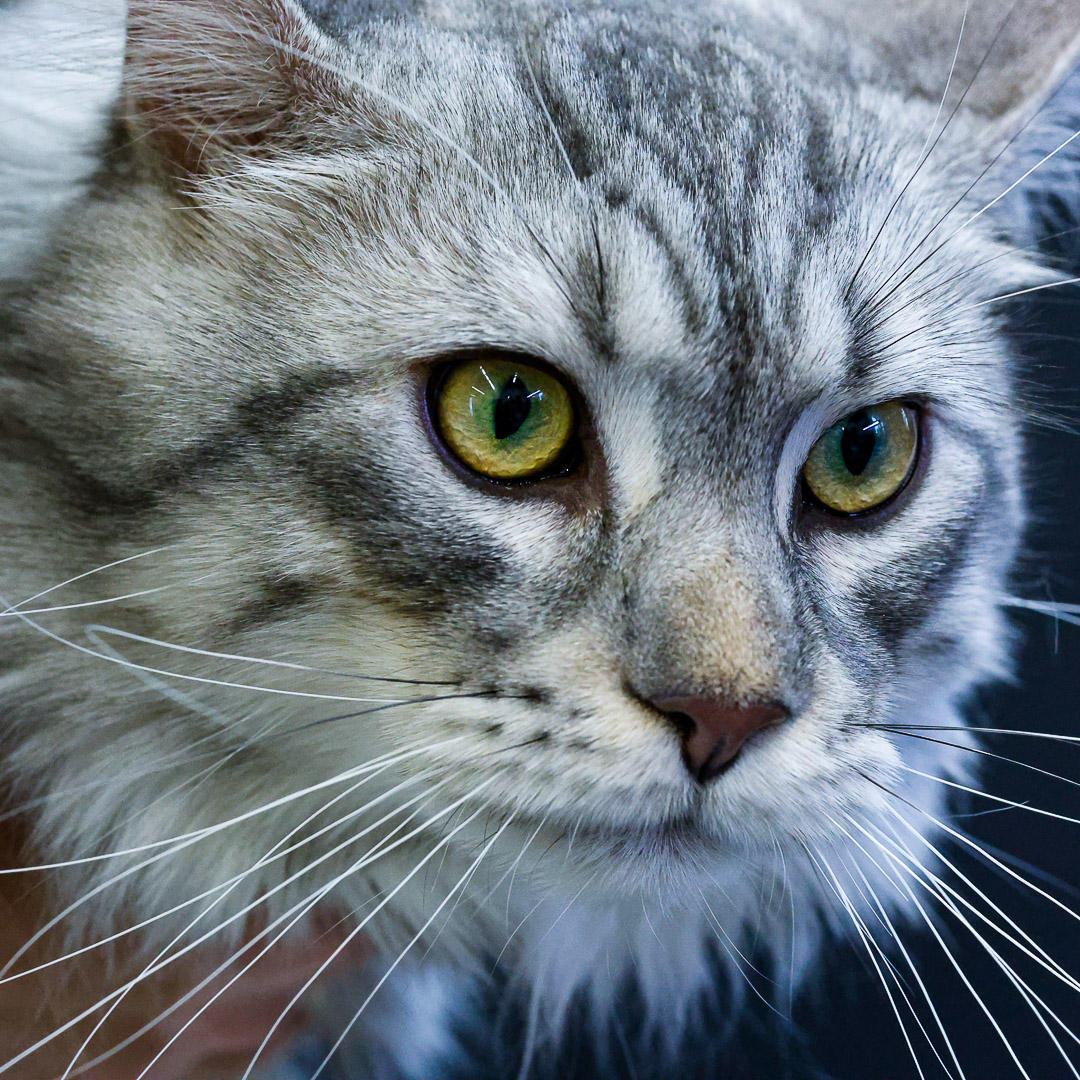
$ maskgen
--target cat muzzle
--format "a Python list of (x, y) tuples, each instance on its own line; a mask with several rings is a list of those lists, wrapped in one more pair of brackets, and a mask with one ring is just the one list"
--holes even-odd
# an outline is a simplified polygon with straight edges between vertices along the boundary
[(683, 737), (683, 760), (692, 777), (703, 786), (718, 777), (732, 765), (748, 739), (760, 731), (782, 722), (789, 716), (787, 708), (774, 704), (733, 705), (707, 697), (670, 697), (652, 701), (652, 705), (668, 717)]

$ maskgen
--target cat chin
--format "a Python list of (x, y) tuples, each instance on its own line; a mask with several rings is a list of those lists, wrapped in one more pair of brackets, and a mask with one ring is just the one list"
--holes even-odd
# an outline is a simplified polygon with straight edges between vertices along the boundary
[[(586, 857), (568, 874), (565, 851), (546, 875), (521, 868), (510, 890), (488, 896), (481, 910), (464, 901), (419, 963), (410, 954), (381, 989), (345, 1050), (357, 1062), (356, 1075), (383, 1076), (370, 1062), (403, 1053), (387, 1076), (419, 1078), (445, 1074), (458, 1051), (446, 1032), (468, 1032), (472, 1013), (483, 1015), (482, 990), (497, 967), (504, 972), (506, 999), (518, 1002), (510, 1022), (525, 1024), (525, 1055), (542, 1057), (584, 1026), (596, 1026), (598, 1046), (631, 992), (659, 1059), (678, 1060), (678, 1037), (719, 1004), (723, 1015), (735, 1015), (749, 990), (750, 964), (767, 976), (755, 981), (782, 1011), (793, 992), (819, 972), (823, 940), (854, 936), (856, 921), (889, 918), (897, 927), (917, 915), (890, 877), (888, 861), (861, 836), (862, 846), (846, 844), (808, 851), (793, 845), (768, 857), (733, 856), (695, 864), (684, 847), (665, 871), (659, 856), (670, 837), (654, 847), (636, 842), (618, 874), (601, 879), (586, 872)], [(394, 944), (371, 970), (360, 975), (348, 1002), (365, 1001), (369, 987), (387, 972), (404, 947)], [(924, 814), (940, 818), (945, 803), (939, 787), (912, 793)], [(431, 897), (419, 891), (403, 898), (413, 925), (432, 909)], [(908, 821), (914, 834), (932, 841), (926, 818), (913, 811)], [(909, 846), (923, 865), (934, 868), (929, 849), (909, 837)], [(332, 1016), (335, 1034), (352, 1016)], [(684, 1017), (685, 1024), (672, 1025), (672, 1015)]]
[[(379, 1045), (405, 1047), (409, 1060), (397, 1060), (395, 1077), (441, 1076), (456, 1053), (445, 1032), (468, 1030), (470, 1013), (497, 967), (526, 1013), (526, 1054), (542, 1056), (580, 1028), (583, 1015), (601, 1031), (624, 1005), (631, 986), (659, 1057), (677, 1060), (676, 1034), (693, 1025), (710, 1002), (733, 1016), (748, 991), (747, 969), (751, 963), (768, 977), (757, 982), (783, 1012), (789, 996), (821, 970), (822, 941), (855, 937), (860, 918), (866, 924), (886, 918), (897, 928), (923, 917), (909, 896), (914, 874), (939, 871), (935, 845), (948, 809), (948, 790), (937, 782), (911, 775), (903, 784), (904, 802), (893, 804), (892, 828), (875, 827), (873, 815), (851, 822), (844, 838), (832, 830), (831, 843), (792, 839), (772, 846), (739, 846), (684, 818), (638, 830), (580, 826), (575, 832), (515, 825), (501, 858), (496, 889), (472, 886), (480, 902), (464, 900), (417, 965), (409, 955), (384, 988), (389, 993), (360, 1023), (352, 1052), (366, 1061)], [(401, 896), (408, 925), (420, 925), (432, 907), (431, 894), (420, 888)], [(937, 774), (970, 780), (961, 750), (943, 762), (938, 747)], [(933, 749), (922, 743), (902, 747), (908, 767), (928, 770)], [(898, 722), (929, 722), (926, 697), (895, 717)], [(960, 722), (952, 703), (939, 699), (931, 717), (945, 726)], [(383, 942), (380, 976), (404, 949), (405, 939)], [(396, 1038), (419, 1020), (439, 1039)], [(686, 1025), (671, 1025), (673, 1014), (686, 1018)], [(535, 857), (520, 856), (526, 840)], [(382, 1075), (371, 1067), (357, 1075)]]

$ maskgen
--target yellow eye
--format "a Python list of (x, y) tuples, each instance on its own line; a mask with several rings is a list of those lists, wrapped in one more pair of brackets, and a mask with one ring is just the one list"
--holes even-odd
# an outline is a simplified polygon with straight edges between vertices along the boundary
[(813, 496), (828, 509), (845, 514), (858, 514), (879, 506), (903, 488), (912, 473), (918, 449), (918, 414), (915, 409), (898, 401), (890, 401), (862, 409), (846, 417), (822, 435), (810, 452), (803, 471), (805, 482)]
[(450, 449), (466, 466), (487, 477), (499, 480), (522, 480), (539, 476), (553, 467), (568, 448), (576, 429), (575, 411), (568, 390), (556, 377), (538, 368), (509, 359), (466, 360), (452, 368), (435, 391), (434, 416), (440, 435)]

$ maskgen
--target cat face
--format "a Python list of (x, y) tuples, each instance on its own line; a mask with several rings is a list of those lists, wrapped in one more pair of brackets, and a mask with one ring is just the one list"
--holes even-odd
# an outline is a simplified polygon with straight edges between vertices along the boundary
[[(561, 853), (543, 886), (563, 896), (645, 896), (688, 907), (728, 876), (778, 874), (775, 856), (836, 849), (844, 823), (900, 818), (932, 833), (943, 789), (920, 774), (961, 775), (960, 755), (904, 745), (882, 724), (937, 722), (1006, 661), (999, 602), (1021, 524), (1017, 406), (993, 300), (1041, 276), (997, 239), (982, 208), (1001, 186), (970, 187), (1002, 144), (993, 117), (960, 111), (925, 162), (939, 104), (860, 77), (798, 31), (793, 14), (722, 17), (485, 11), (400, 20), (351, 21), (323, 12), (328, 34), (286, 2), (231, 9), (193, 1), (135, 8), (126, 97), (127, 142), (20, 316), (18, 416), (50, 449), (49, 467), (21, 458), (10, 474), (40, 493), (19, 545), (31, 595), (42, 558), (59, 581), (75, 566), (135, 558), (72, 587), (88, 601), (121, 595), (81, 658), (18, 625), (12, 716), (27, 774), (47, 789), (85, 781), (105, 757), (125, 762), (125, 786), (93, 795), (99, 821), (145, 839), (204, 825), (381, 760), (375, 791), (421, 795), (424, 816), (484, 810), (449, 849), (465, 867), (492, 819), (502, 825), (501, 866), (539, 835)], [(169, 789), (194, 774), (186, 747), (226, 753), (201, 801)], [(250, 865), (265, 817), (199, 875)], [(393, 882), (432, 845), (424, 832), (369, 873)], [(82, 646), (86, 617), (78, 610), (52, 615), (49, 630)], [(316, 805), (307, 796), (274, 813), (282, 834)], [(29, 537), (59, 518), (63, 537), (33, 558)], [(44, 813), (59, 838), (84, 828)]]

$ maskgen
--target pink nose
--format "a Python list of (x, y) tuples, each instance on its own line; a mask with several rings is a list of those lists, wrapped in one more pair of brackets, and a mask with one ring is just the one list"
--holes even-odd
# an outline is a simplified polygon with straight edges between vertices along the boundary
[(718, 777), (736, 758), (746, 740), (762, 729), (775, 725), (787, 717), (787, 710), (774, 704), (732, 705), (707, 697), (671, 697), (652, 701), (653, 706), (666, 713), (683, 736), (683, 758), (689, 773), (703, 785)]

